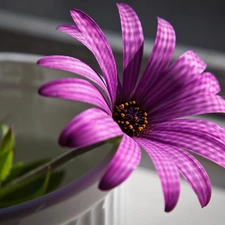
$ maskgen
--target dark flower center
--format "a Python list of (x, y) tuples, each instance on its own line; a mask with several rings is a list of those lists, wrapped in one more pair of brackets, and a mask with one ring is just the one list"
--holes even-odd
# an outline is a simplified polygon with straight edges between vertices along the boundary
[(121, 128), (123, 132), (130, 136), (139, 136), (144, 130), (147, 126), (148, 123), (147, 114), (144, 110), (139, 107), (136, 101), (130, 101), (119, 105), (116, 105), (114, 108), (113, 115), (113, 119), (118, 123)]

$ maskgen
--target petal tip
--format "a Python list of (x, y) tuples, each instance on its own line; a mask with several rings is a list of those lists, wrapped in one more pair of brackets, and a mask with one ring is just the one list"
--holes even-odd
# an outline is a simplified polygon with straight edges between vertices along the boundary
[(104, 181), (100, 181), (99, 186), (98, 184), (98, 188), (102, 191), (109, 191), (114, 188), (112, 187)]
[(206, 201), (202, 201), (200, 198), (199, 200), (201, 207), (202, 208), (206, 207), (209, 203), (211, 198), (211, 193), (210, 196), (209, 195), (207, 199), (204, 200)]
[(60, 25), (56, 27), (56, 30), (60, 30), (61, 32), (61, 30), (64, 26), (65, 25)]
[(43, 95), (42, 91), (42, 87), (41, 86), (38, 90), (38, 94), (41, 95)]
[(176, 206), (172, 207), (165, 207), (164, 211), (167, 213), (171, 212), (174, 208)]
[(171, 203), (166, 204), (164, 210), (164, 211), (168, 213), (172, 211), (173, 211), (177, 204), (178, 198), (177, 200)]
[(65, 133), (66, 127), (64, 131), (63, 130), (58, 139), (58, 144), (62, 147), (75, 147), (74, 144), (71, 143), (73, 142), (71, 137), (70, 135), (66, 135)]
[(39, 59), (38, 58), (37, 65), (41, 66), (42, 64), (43, 59), (42, 61), (43, 58)]
[(116, 3), (116, 5), (118, 8), (121, 7), (129, 7), (129, 8), (131, 7), (124, 3)]

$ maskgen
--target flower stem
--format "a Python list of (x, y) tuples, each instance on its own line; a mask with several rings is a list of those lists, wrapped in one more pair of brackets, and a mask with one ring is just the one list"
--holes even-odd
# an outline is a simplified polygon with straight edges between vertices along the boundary
[(6, 187), (15, 185), (19, 183), (24, 182), (32, 178), (32, 177), (36, 177), (41, 175), (45, 173), (50, 169), (53, 170), (61, 166), (75, 158), (91, 150), (104, 144), (106, 142), (99, 142), (99, 143), (88, 146), (70, 150), (66, 152), (41, 166), (31, 171), (20, 177), (15, 179), (11, 182), (4, 187)]

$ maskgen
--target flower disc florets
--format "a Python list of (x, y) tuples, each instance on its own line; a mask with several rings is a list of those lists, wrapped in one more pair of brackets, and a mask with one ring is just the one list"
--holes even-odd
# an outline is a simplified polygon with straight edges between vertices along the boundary
[(121, 104), (114, 107), (113, 115), (113, 119), (118, 123), (121, 128), (127, 135), (132, 136), (137, 136), (141, 134), (147, 126), (148, 123), (147, 114), (144, 110), (139, 107), (136, 101), (130, 101)]

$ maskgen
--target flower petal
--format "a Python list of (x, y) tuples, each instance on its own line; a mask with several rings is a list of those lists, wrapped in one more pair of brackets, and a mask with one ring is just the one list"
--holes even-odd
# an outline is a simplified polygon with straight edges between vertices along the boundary
[(123, 133), (118, 125), (112, 118), (112, 117), (100, 109), (95, 108), (91, 108), (76, 116), (65, 128), (62, 132), (59, 138), (59, 143), (61, 146), (74, 148), (78, 147), (82, 147), (94, 144), (112, 138), (123, 135)]
[(214, 138), (214, 139), (210, 136), (202, 134), (196, 134), (195, 130), (190, 130), (190, 132), (186, 134), (185, 130), (175, 131), (158, 131), (153, 128), (151, 132), (147, 133), (147, 131), (144, 135), (145, 138), (166, 144), (174, 145), (174, 146), (185, 149), (208, 159), (223, 167), (225, 167), (225, 145), (220, 141)]
[(61, 98), (79, 101), (89, 103), (97, 106), (101, 108), (107, 112), (109, 115), (111, 112), (107, 103), (102, 95), (96, 87), (89, 82), (85, 80), (76, 78), (63, 78), (47, 83), (40, 87), (39, 91), (39, 95), (40, 94), (44, 96), (57, 98)]
[(120, 16), (122, 33), (123, 45), (123, 84), (122, 82), (123, 90), (123, 100), (128, 100), (136, 85), (141, 65), (143, 53), (143, 46), (144, 40), (142, 28), (140, 21), (138, 17), (131, 7), (125, 4), (117, 4)]
[(54, 55), (56, 56), (48, 56), (44, 57), (37, 61), (38, 65), (50, 68), (54, 68), (63, 70), (78, 74), (92, 81), (96, 84), (101, 87), (106, 94), (110, 102), (110, 97), (107, 89), (105, 84), (102, 79), (96, 71), (95, 71), (89, 66), (85, 63), (75, 58), (67, 56), (60, 56)]
[(169, 96), (174, 95), (178, 96), (179, 94), (178, 92), (183, 90), (184, 87), (192, 81), (198, 78), (203, 71), (206, 67), (206, 64), (192, 51), (187, 51), (181, 56), (168, 68), (164, 72), (158, 76), (157, 80), (151, 88), (146, 91), (148, 91), (143, 98), (142, 101), (145, 102), (145, 105), (151, 105), (151, 109), (158, 105), (163, 101), (165, 101)]
[(127, 179), (134, 169), (139, 165), (141, 156), (141, 152), (140, 148), (137, 143), (128, 136), (124, 134), (120, 144), (114, 157), (110, 163), (103, 177), (100, 182), (99, 187), (102, 190), (108, 190), (113, 188), (117, 186), (122, 183), (125, 179)]
[(79, 10), (73, 9), (75, 10), (71, 10), (71, 15), (74, 21), (85, 38), (87, 43), (91, 46), (91, 50), (98, 62), (103, 74), (113, 103), (115, 102), (117, 92), (118, 80), (118, 79), (115, 60), (113, 55), (112, 50), (105, 36), (102, 31), (99, 27), (88, 15), (83, 12)]
[(174, 208), (177, 203), (179, 197), (180, 189), (180, 179), (177, 167), (173, 161), (163, 148), (159, 147), (153, 142), (149, 140), (141, 138), (134, 138), (135, 141), (141, 145), (148, 154), (152, 160), (155, 166), (160, 178), (163, 190), (165, 202), (165, 211), (169, 212), (170, 211)]
[(191, 84), (186, 87), (186, 91), (189, 87), (189, 91), (190, 89), (194, 89), (194, 93), (197, 94), (204, 93), (202, 92), (207, 93), (216, 94), (221, 91), (219, 83), (215, 76), (211, 73), (209, 72), (205, 72), (195, 81)]
[(215, 139), (220, 141), (225, 144), (225, 128), (218, 125), (212, 122), (204, 120), (194, 119), (183, 119), (179, 120), (173, 120), (156, 124), (154, 124), (154, 132), (167, 131), (183, 132), (198, 135), (203, 135), (214, 138)]
[(159, 110), (164, 107), (166, 107), (169, 105), (185, 98), (192, 97), (190, 96), (195, 97), (198, 95), (210, 93), (208, 94), (216, 94), (220, 91), (220, 87), (218, 82), (214, 75), (210, 73), (206, 72), (201, 75), (198, 75), (195, 79), (179, 90), (180, 89), (171, 90), (171, 93), (168, 93), (165, 89), (165, 92), (168, 97), (164, 96), (164, 99), (161, 99), (160, 104), (151, 107), (151, 113), (153, 113)]
[(85, 38), (81, 32), (78, 28), (77, 26), (71, 25), (65, 25), (67, 24), (59, 26), (58, 25), (57, 29), (69, 35), (77, 40), (83, 44), (91, 51), (92, 51), (91, 45), (87, 42)]
[(175, 163), (181, 174), (187, 181), (189, 183), (196, 194), (202, 207), (206, 206), (209, 202), (211, 197), (211, 185), (210, 180), (204, 168), (203, 167), (193, 156), (186, 152), (176, 147), (163, 144), (159, 143), (155, 143), (158, 147), (163, 149), (169, 154), (171, 158)]
[(172, 58), (175, 46), (175, 32), (172, 26), (166, 21), (160, 18), (158, 18), (158, 24), (157, 33), (153, 49), (147, 65), (142, 77), (135, 91), (135, 95), (139, 96), (140, 100), (141, 99), (145, 96), (146, 92), (146, 90), (150, 90), (153, 87), (154, 83), (159, 76), (168, 66)]
[(196, 115), (208, 113), (225, 113), (225, 101), (221, 96), (210, 94), (204, 94), (206, 95), (201, 95), (193, 96), (179, 100), (179, 101), (170, 104), (165, 107), (161, 108), (157, 112), (149, 113), (149, 117), (152, 123), (169, 120), (182, 117)]

